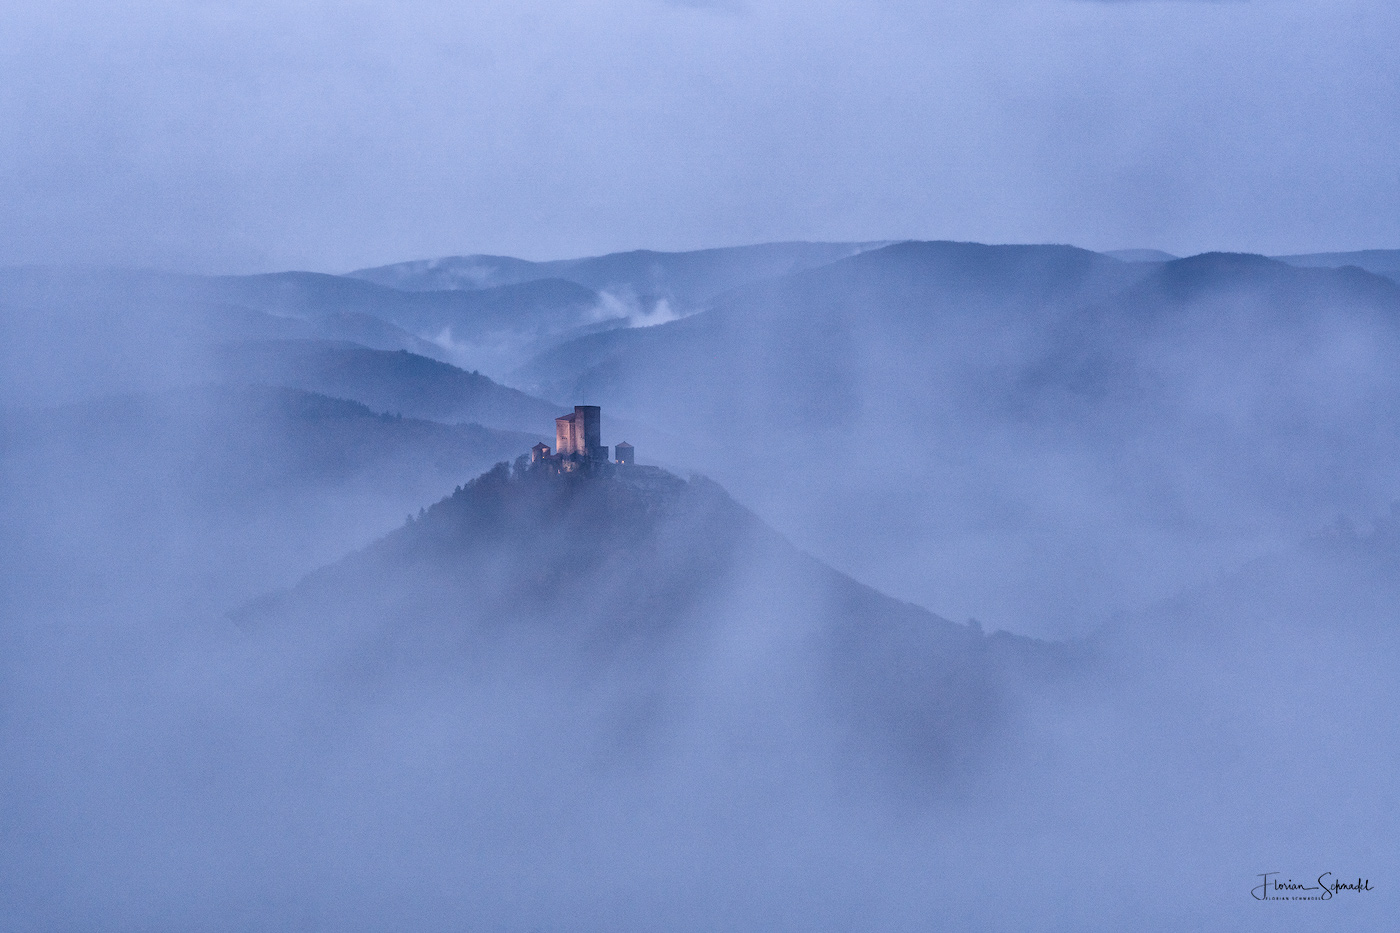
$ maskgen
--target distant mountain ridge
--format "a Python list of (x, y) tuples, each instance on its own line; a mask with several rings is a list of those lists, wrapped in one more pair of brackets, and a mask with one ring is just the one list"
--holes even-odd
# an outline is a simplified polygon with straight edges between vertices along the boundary
[(599, 291), (620, 291), (632, 296), (665, 299), (690, 309), (734, 287), (835, 261), (886, 243), (820, 243), (790, 242), (678, 252), (640, 250), (579, 259), (532, 262), (506, 257), (475, 255), (416, 261), (353, 271), (348, 276), (404, 290), (479, 289), (552, 278), (568, 280)]
[(428, 332), (442, 323), (434, 314), (461, 313), (489, 328), (518, 326), (530, 333), (555, 321), (566, 330), (576, 317), (587, 321), (596, 295), (574, 284), (545, 281), (495, 293), (408, 294), (350, 279), (306, 273), (245, 277), (214, 277), (28, 267), (0, 271), (0, 397), (8, 407), (49, 406), (116, 394), (156, 392), (220, 381), (286, 386), (354, 400), (376, 409), (432, 420), (481, 423), (496, 428), (538, 431), (556, 414), (555, 406), (443, 361), (450, 353), (393, 323), (392, 317)]
[(229, 342), (214, 350), (215, 365), (224, 380), (286, 386), (359, 402), (375, 410), (446, 423), (472, 422), (500, 429), (535, 432), (548, 430), (560, 409), (556, 405), (499, 384), (479, 373), (467, 372), (449, 364), (406, 352), (373, 350), (353, 344), (324, 341), (295, 340)]
[[(511, 380), (547, 392), (592, 392), (617, 383), (612, 366), (637, 367), (637, 373), (656, 369), (699, 377), (669, 351), (699, 338), (706, 342), (696, 361), (742, 352), (741, 347), (772, 346), (772, 364), (799, 379), (822, 380), (832, 373), (820, 364), (826, 359), (839, 367), (848, 363), (838, 345), (844, 333), (863, 329), (911, 342), (907, 349), (916, 350), (938, 321), (913, 312), (928, 305), (970, 313), (1049, 315), (1076, 302), (1096, 301), (1143, 278), (1147, 269), (1069, 246), (994, 246), (948, 242), (907, 242), (869, 251), (826, 265), (731, 291), (706, 313), (654, 328), (587, 336), (558, 348), (516, 372)], [(795, 392), (815, 405), (834, 390), (812, 387)], [(615, 394), (610, 400), (630, 410), (640, 400)], [(750, 363), (732, 371), (745, 380), (755, 376)], [(751, 392), (741, 406), (771, 404)], [(778, 406), (801, 405), (801, 398), (785, 396)], [(993, 318), (985, 318), (978, 326), (989, 327)], [(647, 392), (662, 391), (662, 385), (651, 385)]]
[(1165, 262), (1174, 260), (1181, 257), (1161, 250), (1145, 248), (1126, 249), (1103, 251), (1104, 255), (1127, 262)]
[[(1050, 575), (998, 616), (987, 609), (1008, 591), (976, 582), (1026, 575), (1014, 553), (1034, 526), (1047, 547), (1069, 535), (1060, 553), (1084, 563), (1072, 573), (1118, 573), (1120, 591), (1148, 600), (1158, 572), (1132, 563), (1130, 546), (1097, 553), (1103, 542), (1132, 540), (1171, 560), (1181, 586), (1211, 565), (1281, 544), (1339, 512), (1373, 512), (1400, 490), (1400, 440), (1381, 425), (1400, 423), (1400, 286), (1361, 269), (1302, 268), (1255, 255), (1213, 253), (1160, 263), (1125, 262), (1074, 247), (998, 246), (939, 242), (898, 244), (729, 292), (701, 313), (664, 325), (587, 336), (544, 353), (506, 380), (552, 398), (587, 396), (616, 415), (655, 425), (685, 425), (677, 437), (641, 437), (649, 453), (705, 469), (826, 560), (888, 591), (930, 605), (1009, 620), (1058, 610), (1070, 619), (1094, 612), (1060, 589), (1072, 572)], [(955, 576), (978, 590), (962, 601), (923, 567), (974, 561)], [(880, 549), (893, 536), (908, 548)]]
[(1400, 250), (1363, 250), (1361, 251), (1288, 255), (1273, 257), (1280, 261), (1300, 267), (1317, 268), (1340, 268), (1346, 266), (1354, 266), (1400, 283)]
[(562, 329), (588, 322), (587, 314), (598, 305), (598, 294), (583, 286), (556, 278), (541, 277), (467, 292), (458, 290), (405, 290), (351, 277), (301, 272), (287, 272), (261, 275), (211, 278), (200, 283), (212, 294), (225, 296), (265, 311), (309, 316), (348, 312), (368, 314), (420, 333), (435, 333), (449, 327), (464, 337), (510, 324), (519, 329), (542, 328)]

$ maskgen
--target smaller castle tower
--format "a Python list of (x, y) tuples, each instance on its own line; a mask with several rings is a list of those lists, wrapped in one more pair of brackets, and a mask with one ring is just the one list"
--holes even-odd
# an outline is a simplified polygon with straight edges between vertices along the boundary
[(615, 446), (616, 463), (620, 465), (629, 465), (633, 463), (634, 449), (633, 445), (624, 441)]

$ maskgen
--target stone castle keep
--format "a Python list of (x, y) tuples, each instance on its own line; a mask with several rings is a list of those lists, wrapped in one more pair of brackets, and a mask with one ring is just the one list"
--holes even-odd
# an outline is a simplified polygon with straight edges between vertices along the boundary
[[(569, 414), (556, 418), (556, 444), (553, 453), (548, 445), (541, 443), (535, 445), (531, 452), (531, 465), (561, 472), (572, 472), (607, 463), (609, 459), (609, 448), (601, 443), (601, 410), (599, 406), (579, 405)], [(623, 441), (615, 450), (616, 464), (629, 466), (633, 461), (633, 446)]]

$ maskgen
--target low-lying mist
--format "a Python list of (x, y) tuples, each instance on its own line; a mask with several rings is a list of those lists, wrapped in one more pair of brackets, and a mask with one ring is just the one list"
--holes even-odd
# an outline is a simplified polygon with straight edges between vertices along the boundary
[[(1140, 266), (1078, 256), (1088, 269), (1065, 297), (1059, 274), (983, 268), (972, 305), (952, 266), (897, 266), (874, 285), (842, 266), (733, 293), (675, 322), (594, 336), (538, 357), (536, 375), (560, 373), (547, 397), (603, 403), (605, 442), (634, 441), (644, 466), (556, 476), (519, 461), (563, 409), (402, 346), (366, 346), (327, 336), (320, 312), (210, 306), (182, 291), (113, 302), (106, 284), (5, 286), (5, 405), (0, 433), (0, 930), (756, 930), (1375, 929), (1395, 914), (1395, 708), (1399, 587), (1391, 287), (1344, 270), (1295, 279), (1252, 261)], [(1314, 903), (1262, 903), (1250, 895), (1266, 872), (1300, 881), (1369, 879), (1373, 888)]]
[(657, 458), (702, 469), (823, 559), (882, 589), (960, 618), (973, 615), (997, 627), (1054, 637), (1086, 634), (1124, 608), (1139, 609), (1225, 569), (1292, 543), (1343, 515), (1359, 522), (1386, 510), (1399, 489), (1400, 285), (1357, 269), (1297, 269), (1262, 257), (1209, 255), (1167, 263), (1126, 263), (1074, 248), (908, 243), (730, 292), (704, 313), (656, 328), (597, 335), (556, 348), (515, 377), (550, 397), (585, 397), (654, 430), (633, 439)]
[[(120, 924), (148, 929), (487, 927), (506, 929), (926, 929), (931, 922), (971, 929), (1212, 926), (1263, 927), (1248, 892), (1263, 871), (1389, 877), (1397, 858), (1379, 842), (1395, 829), (1394, 762), (1395, 574), (1370, 538), (1286, 558), (1121, 626), (1064, 658), (1050, 645), (1048, 671), (974, 662), (894, 623), (895, 607), (852, 619), (841, 639), (823, 640), (830, 608), (802, 558), (775, 559), (767, 531), (715, 561), (715, 535), (737, 516), (724, 508), (703, 536), (664, 540), (699, 563), (649, 546), (609, 569), (588, 554), (577, 574), (547, 576), (570, 563), (573, 541), (505, 526), (511, 548), (487, 547), (480, 563), (440, 549), (442, 535), (488, 536), (478, 521), (458, 527), (448, 499), (377, 548), (238, 618), (160, 606), (49, 619), (33, 611), (6, 635), (4, 917), (14, 929)], [(1345, 894), (1290, 929), (1378, 925), (1393, 906), (1385, 890), (1373, 897)], [(600, 585), (526, 590), (534, 601), (482, 610), (544, 570), (549, 581)], [(617, 581), (652, 582), (639, 603)], [(953, 643), (974, 647), (988, 638), (964, 629)]]

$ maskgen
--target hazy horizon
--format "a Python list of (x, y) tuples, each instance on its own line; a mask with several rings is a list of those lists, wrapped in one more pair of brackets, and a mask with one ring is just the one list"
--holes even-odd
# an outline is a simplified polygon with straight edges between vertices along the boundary
[(1283, 254), (1400, 246), (1400, 61), (1400, 10), (1383, 0), (1214, 2), (1050, 0), (851, 1), (811, 6), (790, 0), (441, 3), (324, 5), (249, 0), (214, 6), (160, 0), (116, 6), (85, 0), (0, 10), (0, 166), (0, 264), (53, 261), (231, 273), (299, 269), (335, 272), (413, 259), (487, 252), (543, 260), (646, 248), (670, 251), (787, 240), (945, 239), (1005, 243), (1073, 243), (1093, 250), (1159, 248), (1178, 255), (1217, 250)]

